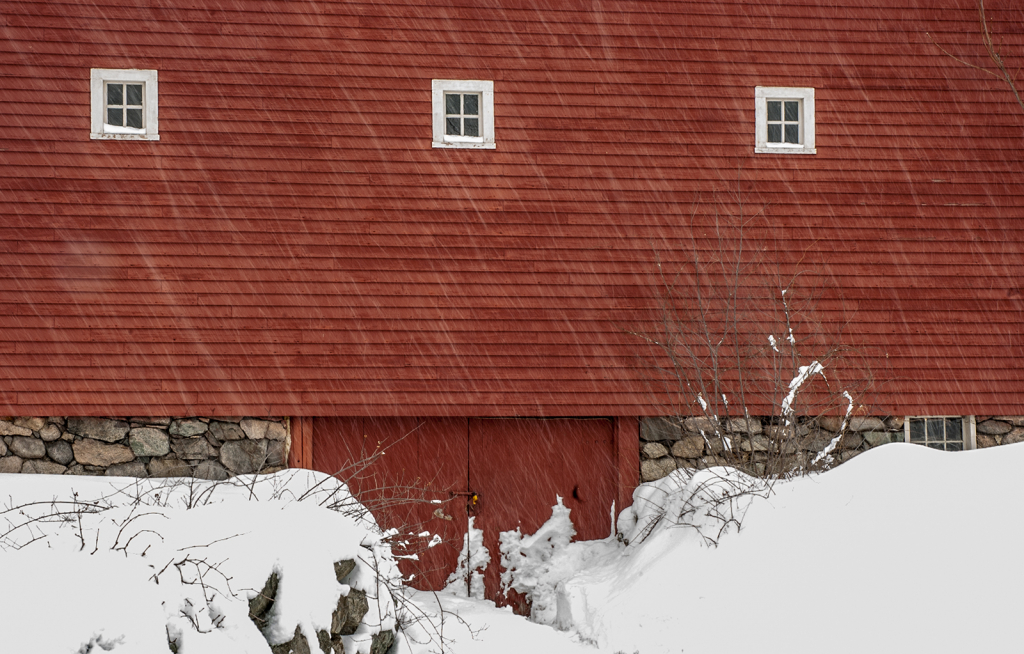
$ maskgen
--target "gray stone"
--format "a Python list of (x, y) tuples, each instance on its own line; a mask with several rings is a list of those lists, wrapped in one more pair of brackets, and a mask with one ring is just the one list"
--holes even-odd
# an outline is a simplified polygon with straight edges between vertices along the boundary
[[(383, 630), (372, 636), (371, 641), (370, 654), (387, 654), (391, 649), (395, 642), (396, 638), (395, 634), (393, 630)], [(333, 654), (345, 654), (337, 651)]]
[(0, 458), (0, 473), (20, 473), (24, 461), (20, 457), (14, 456), (8, 456), (6, 457)]
[(261, 631), (267, 624), (266, 615), (274, 602), (279, 583), (279, 577), (277, 572), (272, 572), (268, 578), (262, 590), (253, 597), (249, 602), (249, 617)]
[(205, 439), (186, 438), (176, 438), (170, 439), (170, 448), (179, 459), (192, 460), (203, 460), (217, 457), (217, 450)]
[(147, 468), (143, 462), (138, 460), (134, 460), (126, 463), (112, 465), (107, 468), (104, 474), (107, 476), (128, 477), (133, 477), (144, 478), (148, 476)]
[(285, 466), (269, 466), (262, 468), (259, 472), (259, 474), (272, 474), (287, 469)]
[[(334, 634), (353, 635), (370, 607), (365, 592), (357, 589), (351, 588), (348, 594), (339, 600), (338, 608), (332, 618), (331, 632)], [(337, 625), (334, 617), (343, 612), (341, 623)]]
[(742, 436), (737, 436), (733, 437), (733, 447), (745, 452), (767, 452), (770, 448), (770, 441), (763, 435), (757, 435), (750, 437)]
[(221, 447), (219, 459), (221, 463), (234, 474), (249, 474), (258, 472), (267, 461), (267, 440), (241, 440), (227, 442)]
[(339, 584), (347, 584), (346, 578), (356, 567), (356, 562), (352, 559), (344, 559), (333, 563), (336, 577)]
[(1019, 427), (1024, 427), (1024, 416), (996, 416), (991, 419), (1009, 423), (1014, 426)]
[(32, 436), (32, 430), (14, 424), (14, 423), (3, 420), (0, 420), (0, 436)]
[(228, 479), (230, 476), (229, 472), (219, 463), (215, 461), (202, 461), (196, 468), (194, 472), (194, 477), (207, 480), (218, 481)]
[(80, 436), (110, 443), (122, 440), (127, 434), (129, 430), (129, 424), (124, 421), (99, 418), (69, 418), (67, 430)]
[(896, 432), (874, 431), (867, 431), (862, 434), (864, 442), (866, 443), (869, 448), (893, 442), (894, 437), (896, 437), (898, 441), (902, 441), (903, 437), (902, 433)]
[(1024, 441), (1024, 427), (1015, 427), (1013, 430), (1003, 435), (1000, 443), (1004, 445), (1018, 443)]
[(131, 449), (126, 446), (118, 444), (110, 444), (91, 439), (82, 439), (74, 442), (72, 446), (75, 458), (80, 464), (107, 467), (114, 464), (127, 462), (135, 459)]
[(838, 459), (839, 463), (844, 463), (862, 452), (855, 450), (848, 450), (840, 453)]
[(162, 458), (154, 458), (149, 462), (148, 467), (149, 476), (154, 477), (192, 477), (192, 468), (185, 462), (180, 460), (173, 456), (169, 456)]
[(0, 457), (4, 456), (6, 455), (8, 451), (8, 447), (3, 439), (0, 439)]
[(762, 433), (762, 426), (759, 419), (754, 418), (734, 418), (727, 421), (727, 430), (732, 433), (747, 435), (752, 434), (756, 435)]
[(29, 430), (37, 432), (45, 427), (46, 421), (40, 417), (19, 417), (14, 420), (15, 425), (29, 429)]
[(870, 416), (866, 417), (862, 416), (854, 416), (849, 419), (848, 427), (850, 431), (858, 432), (873, 431), (878, 431), (885, 430), (885, 425), (882, 419)]
[(247, 438), (255, 440), (264, 439), (267, 437), (267, 433), (270, 423), (269, 421), (251, 418), (247, 418), (240, 421), (240, 425)]
[(817, 425), (822, 429), (834, 433), (839, 431), (843, 422), (843, 417), (837, 416), (822, 416), (817, 419)]
[(666, 457), (659, 459), (647, 460), (641, 461), (640, 469), (642, 482), (654, 481), (665, 477), (677, 468), (675, 460), (670, 457)]
[(802, 439), (799, 446), (803, 451), (819, 452), (829, 445), (835, 434), (827, 432), (812, 432)]
[(656, 459), (664, 457), (668, 455), (669, 451), (663, 444), (656, 442), (645, 442), (641, 447), (641, 456), (645, 459)]
[(18, 436), (13, 438), (10, 447), (10, 451), (14, 454), (24, 459), (34, 459), (43, 458), (46, 454), (46, 449), (45, 444), (41, 439)]
[(69, 442), (73, 442), (76, 438), (75, 434), (68, 431), (64, 431), (61, 435), (61, 439)]
[(705, 417), (691, 417), (685, 419), (683, 424), (684, 428), (687, 432), (698, 434), (703, 434), (709, 436), (717, 432), (718, 427), (716, 422), (709, 418)]
[(698, 467), (703, 468), (707, 468), (719, 466), (726, 466), (730, 464), (725, 458), (712, 455), (710, 456), (706, 456), (699, 460)]
[(640, 427), (640, 438), (644, 441), (674, 441), (682, 438), (682, 427), (677, 418), (655, 417), (641, 418)]
[(163, 456), (169, 453), (169, 437), (163, 430), (155, 428), (143, 427), (132, 429), (129, 434), (129, 445), (136, 456)]
[(997, 436), (978, 433), (976, 436), (976, 445), (978, 449), (998, 446), (1000, 444)]
[(288, 436), (287, 430), (281, 422), (273, 421), (268, 425), (265, 437), (270, 440), (281, 441), (285, 441)]
[(55, 462), (44, 460), (29, 460), (24, 462), (20, 472), (23, 474), (47, 474), (58, 475), (63, 474), (68, 468)]
[(46, 443), (46, 452), (48, 457), (59, 464), (66, 466), (70, 464), (74, 459), (72, 448), (70, 444), (63, 440), (58, 440), (52, 442)]
[(66, 421), (64, 417), (56, 417), (50, 416), (52, 417), (47, 417), (47, 422), (63, 427)]
[(61, 438), (61, 431), (59, 426), (52, 424), (48, 424), (39, 430), (39, 435), (42, 440), (46, 442), (52, 442)]
[(863, 444), (864, 440), (862, 434), (854, 432), (847, 432), (842, 438), (839, 444), (839, 447), (845, 449), (858, 449)]
[(245, 438), (245, 434), (239, 425), (234, 423), (217, 421), (212, 421), (209, 425), (209, 436), (211, 436), (220, 442), (234, 440), (240, 440)]
[(905, 418), (901, 416), (891, 416), (885, 420), (885, 424), (887, 429), (891, 431), (902, 431), (904, 428)]
[(169, 428), (169, 433), (174, 436), (190, 438), (206, 433), (208, 429), (208, 424), (202, 420), (196, 419), (177, 419), (171, 421)]
[(96, 468), (92, 466), (86, 467), (76, 463), (69, 466), (65, 474), (83, 476), (98, 476), (103, 475), (105, 470), (101, 468)]
[(168, 417), (130, 417), (130, 422), (148, 426), (158, 426), (165, 427), (169, 425), (172, 420)]
[(286, 442), (275, 440), (269, 440), (267, 446), (267, 459), (266, 466), (273, 468), (285, 466), (287, 462)]
[(700, 436), (688, 436), (672, 444), (671, 453), (673, 457), (687, 459), (698, 458), (703, 455), (705, 444), (704, 438)]
[(280, 644), (271, 646), (271, 650), (272, 654), (311, 654), (311, 650), (307, 641), (299, 626), (296, 626), (293, 638), (290, 640)]
[(976, 428), (978, 434), (1001, 435), (1010, 432), (1013, 428), (1011, 424), (1005, 422), (994, 420), (987, 420), (977, 424)]

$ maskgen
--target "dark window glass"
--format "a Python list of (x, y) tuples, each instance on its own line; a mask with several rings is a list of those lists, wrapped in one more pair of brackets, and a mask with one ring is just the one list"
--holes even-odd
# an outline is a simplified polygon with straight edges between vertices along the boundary
[(946, 418), (946, 439), (949, 440), (959, 441), (962, 443), (963, 439), (962, 428), (962, 420), (954, 418)]
[(122, 109), (118, 108), (116, 109), (108, 108), (107, 113), (107, 119), (106, 123), (112, 125), (123, 126), (123, 116)]
[(785, 143), (798, 144), (799, 142), (799, 124), (785, 124)]
[(931, 448), (939, 450), (943, 450), (945, 449), (942, 442), (927, 442), (926, 445)]
[(107, 104), (119, 105), (123, 104), (123, 86), (119, 84), (107, 84)]
[(126, 111), (126, 126), (136, 128), (142, 128), (142, 110), (137, 108), (128, 108)]
[(799, 119), (798, 102), (787, 101), (783, 104), (785, 104), (785, 121), (798, 121)]
[(465, 136), (479, 137), (479, 129), (478, 127), (479, 119), (475, 118), (465, 118), (464, 120)]
[(962, 442), (950, 441), (946, 443), (946, 451), (963, 451), (963, 446)]
[(469, 115), (478, 115), (479, 113), (478, 104), (479, 96), (466, 94), (468, 95), (463, 96), (464, 114)]
[(935, 441), (943, 441), (944, 432), (943, 428), (944, 424), (944, 419), (927, 419), (927, 432), (928, 440)]
[(461, 135), (460, 118), (446, 118), (446, 135)]
[(775, 143), (782, 143), (782, 126), (779, 124), (770, 124), (767, 126), (768, 130), (768, 142)]
[(923, 442), (925, 439), (925, 426), (924, 421), (918, 420), (912, 420), (910, 424), (910, 440), (913, 442)]
[(446, 110), (446, 114), (460, 114), (460, 96), (457, 94), (445, 94)]
[(767, 101), (767, 119), (770, 121), (781, 121), (781, 101)]
[(130, 84), (126, 86), (126, 96), (127, 100), (125, 104), (132, 105), (142, 105), (142, 84)]

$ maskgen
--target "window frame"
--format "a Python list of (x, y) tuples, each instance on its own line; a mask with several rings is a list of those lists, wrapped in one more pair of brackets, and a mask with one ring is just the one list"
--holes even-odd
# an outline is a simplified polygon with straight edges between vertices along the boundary
[[(432, 84), (432, 148), (453, 148), (492, 149), (496, 148), (494, 133), (494, 100), (493, 81), (479, 80), (447, 80), (433, 79)], [(445, 93), (474, 94), (480, 95), (479, 110), (479, 123), (480, 137), (446, 135), (446, 114)]]
[[(158, 75), (156, 70), (130, 69), (94, 69), (90, 70), (91, 129), (89, 138), (96, 139), (127, 140), (159, 140), (158, 87)], [(127, 132), (108, 130), (106, 120), (107, 97), (106, 88), (108, 82), (127, 84), (143, 84), (143, 127), (140, 131)], [(119, 127), (120, 131), (134, 128)]]
[[(815, 121), (814, 88), (798, 87), (766, 87), (756, 86), (755, 91), (755, 153), (790, 154), (816, 154), (815, 137)], [(777, 101), (799, 101), (800, 144), (768, 142), (767, 104), (768, 100)]]
[(962, 452), (977, 449), (976, 422), (975, 416), (937, 415), (928, 415), (926, 416), (906, 416), (904, 420), (904, 442), (908, 443), (917, 444), (927, 447), (924, 443), (915, 442), (910, 440), (910, 426), (911, 420), (946, 419), (960, 419), (962, 424), (963, 448)]

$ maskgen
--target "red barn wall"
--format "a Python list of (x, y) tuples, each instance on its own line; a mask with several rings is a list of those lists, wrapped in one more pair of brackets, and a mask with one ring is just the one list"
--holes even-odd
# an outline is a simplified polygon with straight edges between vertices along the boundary
[[(0, 412), (15, 415), (257, 415), (564, 416), (657, 414), (632, 332), (649, 328), (655, 261), (682, 266), (692, 242), (715, 253), (691, 217), (739, 195), (764, 212), (748, 238), (785, 244), (771, 251), (783, 267), (806, 267), (835, 283), (819, 305), (829, 321), (853, 315), (850, 331), (877, 353), (885, 381), (872, 409), (876, 413), (1022, 414), (1024, 120), (1005, 85), (940, 53), (932, 39), (973, 63), (985, 65), (973, 3), (946, 1), (806, 3), (592, 1), (535, 3), (494, 0), (462, 7), (445, 2), (219, 2), (214, 9), (177, 1), (142, 7), (102, 1), (34, 2), (1, 1), (0, 18)], [(138, 68), (159, 70), (160, 141), (154, 143), (89, 139), (89, 68)], [(476, 151), (431, 148), (430, 82), (433, 78), (494, 80), (496, 150)], [(816, 88), (817, 155), (754, 155), (754, 90), (756, 85)], [(1024, 57), (1024, 13), (1014, 2), (986, 5), (1008, 55)]]

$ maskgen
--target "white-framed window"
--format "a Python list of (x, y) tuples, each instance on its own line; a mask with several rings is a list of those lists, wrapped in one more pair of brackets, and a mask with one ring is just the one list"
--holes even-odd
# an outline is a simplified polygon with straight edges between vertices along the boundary
[(91, 69), (90, 84), (91, 108), (91, 139), (159, 140), (158, 123), (158, 84), (157, 70), (109, 69)]
[(494, 102), (493, 81), (469, 80), (436, 80), (432, 81), (432, 146), (442, 148), (476, 148), (491, 149), (495, 148), (494, 130)]
[(766, 153), (815, 154), (815, 123), (814, 88), (764, 87), (757, 86), (755, 90), (755, 153)]
[(971, 450), (976, 448), (976, 425), (974, 416), (925, 416), (921, 417), (907, 417), (904, 422), (905, 442), (924, 445), (936, 449), (947, 451), (954, 451)]

